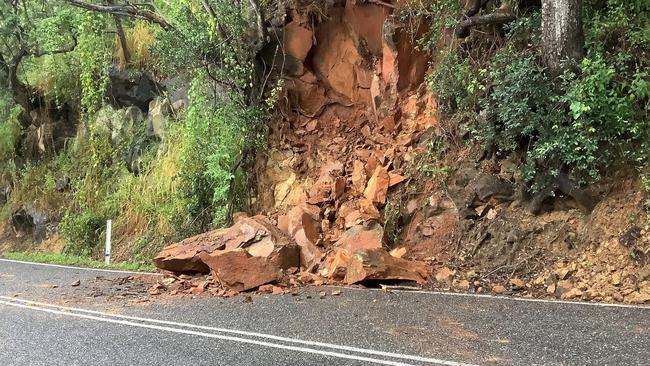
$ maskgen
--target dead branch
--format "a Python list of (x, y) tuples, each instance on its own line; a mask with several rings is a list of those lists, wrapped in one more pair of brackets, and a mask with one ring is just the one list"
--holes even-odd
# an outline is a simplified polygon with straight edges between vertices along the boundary
[(141, 7), (148, 4), (141, 4), (137, 5), (133, 4), (119, 5), (101, 5), (88, 3), (80, 0), (64, 0), (68, 3), (73, 6), (92, 11), (106, 13), (119, 16), (141, 19), (157, 24), (166, 30), (171, 30), (175, 28), (158, 13), (149, 9), (145, 9)]

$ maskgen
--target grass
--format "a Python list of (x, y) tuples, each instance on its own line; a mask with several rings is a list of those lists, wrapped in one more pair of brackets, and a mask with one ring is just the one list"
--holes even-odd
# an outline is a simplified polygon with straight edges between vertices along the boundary
[(98, 261), (87, 257), (55, 253), (31, 252), (6, 252), (1, 256), (7, 259), (24, 261), (42, 263), (46, 263), (66, 265), (92, 268), (109, 269), (114, 269), (138, 272), (152, 272), (155, 268), (153, 265), (145, 263), (123, 262), (117, 262), (107, 265), (102, 261)]

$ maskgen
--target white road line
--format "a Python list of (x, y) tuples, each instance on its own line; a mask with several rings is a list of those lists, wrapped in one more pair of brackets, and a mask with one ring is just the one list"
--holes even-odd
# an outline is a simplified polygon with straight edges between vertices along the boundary
[(151, 275), (163, 275), (159, 273), (141, 272), (118, 270), (105, 269), (91, 268), (72, 266), (44, 263), (15, 260), (0, 258), (0, 262), (4, 262), (24, 264), (59, 268), (99, 272), (119, 273), (126, 274)]
[[(397, 290), (390, 290), (396, 293), (410, 293), (428, 295), (437, 295), (463, 297), (483, 298), (494, 300), (502, 300), (526, 302), (535, 302), (555, 304), (564, 304), (584, 306), (608, 307), (627, 308), (650, 310), (650, 305), (615, 304), (607, 303), (590, 302), (574, 301), (525, 298), (510, 296), (504, 296), (484, 294), (463, 293), (443, 291), (411, 290)], [(36, 265), (79, 270), (106, 272), (129, 274), (148, 275), (158, 275), (162, 277), (163, 273), (121, 271), (121, 270), (97, 269), (62, 265), (22, 261), (0, 258), (0, 261), (32, 265)], [(328, 287), (362, 291), (385, 291), (381, 289), (328, 285)]]
[[(527, 302), (534, 302), (554, 304), (566, 304), (584, 306), (609, 307), (650, 310), (650, 305), (617, 304), (611, 303), (605, 303), (578, 301), (556, 300), (540, 299), (498, 295), (480, 294), (440, 291), (414, 290), (402, 290), (394, 289), (389, 292), (404, 293), (409, 293), (429, 295), (437, 295), (461, 297), (480, 298), (495, 300), (501, 300)], [(382, 289), (354, 287), (331, 285), (325, 285), (329, 287), (340, 289), (363, 291), (379, 291), (386, 292)]]
[(4, 299), (12, 302), (18, 302), (30, 305), (60, 309), (67, 312), (77, 312), (129, 320), (168, 325), (173, 326), (190, 328), (255, 337), (324, 348), (328, 348), (338, 350), (400, 359), (441, 365), (456, 366), (475, 366), (470, 364), (432, 358), (366, 349), (349, 346), (283, 337), (268, 334), (230, 329), (205, 326), (156, 319), (136, 317), (77, 308), (69, 307), (4, 296), (0, 296), (0, 299)]
[[(137, 323), (129, 321), (105, 318), (50, 309), (46, 309), (33, 306), (14, 303), (4, 301), (0, 301), (3, 305), (27, 309), (65, 316), (75, 317), (109, 323), (156, 330), (197, 336), (251, 344), (260, 346), (294, 351), (352, 360), (368, 362), (378, 364), (398, 366), (412, 366), (412, 364), (359, 356), (336, 352), (326, 351), (304, 347), (292, 346), (244, 338), (202, 332), (147, 324)], [(464, 366), (463, 364), (453, 363), (443, 363), (440, 365), (457, 365)]]

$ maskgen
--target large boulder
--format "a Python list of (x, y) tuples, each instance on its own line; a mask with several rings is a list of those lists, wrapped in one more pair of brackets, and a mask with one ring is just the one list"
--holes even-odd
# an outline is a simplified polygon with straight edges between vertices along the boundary
[(221, 251), (232, 251), (238, 249), (245, 250), (249, 255), (260, 259), (282, 269), (287, 269), (293, 267), (299, 267), (300, 263), (299, 259), (300, 253), (299, 247), (293, 242), (264, 216), (242, 218), (230, 228), (212, 231), (189, 238), (165, 248), (154, 258), (153, 262), (155, 266), (162, 269), (180, 273), (188, 272), (210, 273), (211, 267), (202, 260), (201, 253), (214, 254)]
[(211, 254), (205, 252), (199, 253), (200, 260), (208, 266), (218, 281), (224, 286), (237, 291), (246, 291), (277, 280), (283, 275), (281, 269), (277, 264), (260, 257), (253, 256), (246, 250), (240, 248), (231, 250), (217, 251)]
[(173, 110), (167, 98), (163, 97), (157, 97), (149, 103), (149, 111), (147, 119), (146, 134), (151, 137), (156, 137), (162, 139), (165, 135), (166, 128), (169, 118), (173, 112)]
[(179, 273), (189, 273), (193, 272), (208, 273), (210, 270), (208, 266), (200, 260), (198, 254), (204, 252), (210, 253), (216, 250), (222, 249), (226, 246), (222, 239), (223, 234), (228, 230), (222, 229), (204, 233), (184, 240), (166, 247), (153, 259), (154, 265), (161, 269)]
[(407, 260), (399, 257), (404, 254), (399, 251), (394, 251), (390, 253), (383, 248), (362, 249), (355, 252), (351, 252), (347, 249), (339, 248), (332, 252), (324, 263), (319, 271), (321, 275), (338, 280), (342, 280), (348, 284), (353, 284), (374, 281), (413, 281), (419, 283), (424, 283), (430, 276), (430, 271), (428, 266), (423, 262)]
[(148, 111), (149, 103), (159, 94), (162, 87), (155, 82), (149, 74), (130, 70), (120, 70), (114, 67), (109, 70), (109, 82), (107, 90), (108, 101), (115, 107), (120, 108), (135, 106), (146, 112)]
[(334, 245), (339, 248), (341, 248), (353, 253), (359, 250), (375, 249), (379, 249), (383, 247), (383, 241), (384, 230), (380, 223), (375, 220), (370, 220), (361, 224), (355, 225), (348, 229)]
[(138, 130), (144, 131), (144, 115), (139, 108), (132, 106), (120, 109), (116, 109), (110, 105), (105, 105), (97, 112), (93, 124), (94, 128), (111, 136), (111, 141), (116, 145), (123, 141), (128, 139), (130, 135), (137, 134)]
[(345, 278), (346, 284), (353, 284), (371, 280), (396, 280), (413, 281), (421, 284), (426, 282), (430, 275), (428, 266), (423, 262), (407, 260), (393, 256), (383, 249), (370, 249), (356, 252), (352, 257), (347, 267)]
[(278, 226), (283, 232), (291, 237), (300, 248), (300, 267), (308, 271), (318, 265), (323, 257), (323, 253), (316, 245), (320, 236), (320, 207), (303, 203), (293, 208), (285, 215), (278, 217)]
[(47, 213), (34, 208), (30, 206), (25, 206), (13, 211), (10, 220), (13, 231), (15, 232), (17, 237), (31, 236), (34, 243), (39, 243), (46, 239), (48, 235), (48, 226), (50, 223), (50, 219)]

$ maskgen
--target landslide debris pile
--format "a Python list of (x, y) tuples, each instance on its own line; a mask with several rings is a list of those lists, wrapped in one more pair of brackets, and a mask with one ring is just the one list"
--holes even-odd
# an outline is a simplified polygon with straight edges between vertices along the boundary
[[(354, 228), (331, 249), (331, 255), (326, 255), (309, 236), (314, 230), (314, 221), (305, 211), (316, 207), (307, 205), (293, 210), (283, 218), (283, 225), (278, 229), (266, 216), (242, 217), (228, 230), (216, 230), (192, 237), (164, 248), (154, 260), (154, 264), (159, 268), (180, 274), (211, 274), (205, 280), (186, 290), (203, 292), (207, 288), (215, 289), (214, 293), (221, 295), (250, 290), (271, 283), (279, 283), (284, 285), (333, 283), (338, 282), (353, 284), (371, 280), (403, 280), (424, 283), (429, 277), (428, 266), (422, 262), (405, 260), (399, 257), (399, 253), (386, 251), (382, 246), (381, 232)], [(165, 289), (179, 278), (173, 276), (152, 288), (152, 294)], [(323, 278), (312, 273), (315, 269)], [(188, 275), (183, 279), (192, 279)]]
[(414, 34), (395, 21), (390, 6), (349, 2), (336, 2), (326, 10), (327, 15), (319, 18), (299, 10), (289, 10), (284, 29), (284, 72), (290, 77), (271, 125), (270, 150), (258, 158), (258, 212), (266, 214), (241, 219), (229, 229), (208, 232), (165, 248), (154, 261), (157, 267), (174, 272), (212, 273), (214, 281), (225, 288), (242, 291), (282, 280), (283, 275), (294, 273), (318, 274), (327, 281), (340, 281), (350, 284), (372, 281), (401, 280), (423, 283), (429, 278), (430, 266), (423, 262), (404, 259), (406, 248), (396, 248), (390, 252), (385, 243), (382, 210), (386, 204), (389, 192), (409, 179), (404, 174), (407, 164), (426, 149), (425, 135), (436, 122), (431, 113), (436, 109), (432, 96), (415, 91), (423, 82), (429, 60), (427, 55), (416, 50)]

